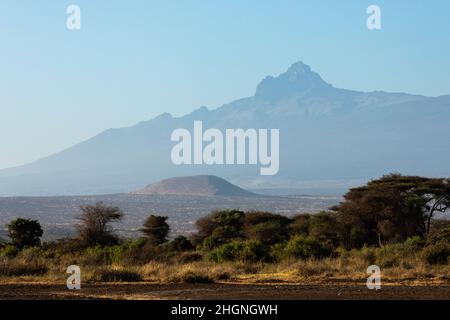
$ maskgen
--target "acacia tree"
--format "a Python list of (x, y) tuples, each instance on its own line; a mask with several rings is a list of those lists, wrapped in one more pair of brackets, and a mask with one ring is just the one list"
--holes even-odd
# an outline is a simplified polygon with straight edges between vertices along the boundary
[(100, 202), (95, 205), (80, 206), (82, 213), (78, 218), (81, 222), (77, 227), (80, 239), (84, 245), (89, 246), (97, 246), (95, 245), (105, 246), (117, 244), (119, 240), (112, 232), (112, 230), (109, 226), (110, 223), (122, 219), (123, 215), (122, 211), (117, 207), (109, 207)]
[(40, 246), (40, 238), (43, 234), (43, 231), (39, 222), (36, 220), (18, 218), (10, 222), (11, 223), (7, 225), (9, 237), (11, 238), (11, 243), (15, 246), (20, 249), (27, 247)]
[(365, 186), (352, 189), (345, 195), (345, 201), (331, 210), (337, 211), (337, 220), (341, 225), (341, 240), (348, 246), (360, 246), (366, 243), (372, 245), (377, 244), (381, 246), (387, 242), (395, 242), (404, 241), (409, 237), (417, 235), (423, 237), (427, 235), (430, 229), (431, 221), (436, 212), (444, 212), (449, 208), (450, 190), (447, 179), (436, 179), (413, 176), (404, 176), (397, 174), (392, 174), (370, 182)]

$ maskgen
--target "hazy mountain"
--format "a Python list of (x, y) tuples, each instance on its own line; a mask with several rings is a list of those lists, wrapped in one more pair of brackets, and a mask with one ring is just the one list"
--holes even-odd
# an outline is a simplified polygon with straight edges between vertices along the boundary
[(216, 176), (204, 175), (193, 176), (169, 178), (149, 185), (146, 187), (135, 192), (135, 194), (152, 195), (181, 195), (204, 196), (229, 196), (252, 197), (257, 195), (232, 184), (225, 180)]
[[(399, 93), (376, 92), (360, 92), (336, 88), (326, 82), (306, 65), (300, 62), (293, 65), (284, 73), (276, 77), (267, 77), (258, 85), (254, 96), (240, 99), (213, 110), (203, 107), (183, 117), (175, 118), (168, 114), (163, 114), (151, 120), (126, 128), (108, 130), (84, 142), (46, 158), (24, 166), (0, 171), (0, 195), (93, 194), (117, 192), (131, 192), (148, 184), (168, 177), (194, 175), (218, 175), (249, 189), (263, 188), (295, 188), (307, 181), (345, 181), (355, 179), (359, 181), (391, 172), (410, 174), (442, 176), (450, 176), (450, 141), (449, 136), (450, 106), (450, 96), (429, 97)], [(204, 128), (280, 128), (280, 170), (277, 176), (260, 177), (258, 166), (197, 166), (174, 166), (170, 158), (170, 152), (175, 143), (170, 141), (171, 132), (177, 128), (186, 128), (192, 131), (194, 120), (203, 120)]]

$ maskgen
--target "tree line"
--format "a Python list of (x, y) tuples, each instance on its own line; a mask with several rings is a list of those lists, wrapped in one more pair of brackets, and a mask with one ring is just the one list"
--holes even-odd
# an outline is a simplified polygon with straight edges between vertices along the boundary
[[(339, 247), (348, 250), (361, 248), (365, 246), (381, 247), (414, 239), (425, 243), (450, 242), (450, 228), (446, 222), (438, 219), (437, 214), (446, 212), (450, 207), (450, 179), (403, 176), (399, 174), (391, 174), (370, 182), (364, 186), (349, 190), (340, 204), (317, 214), (300, 214), (290, 217), (260, 211), (220, 210), (200, 219), (196, 223), (197, 230), (191, 237), (179, 236), (169, 240), (170, 227), (165, 216), (150, 215), (145, 221), (141, 229), (142, 237), (127, 247), (128, 253), (136, 261), (143, 262), (155, 259), (168, 259), (177, 255), (181, 252), (192, 252), (191, 258), (206, 256), (210, 259), (217, 262), (239, 260), (264, 261), (275, 261), (286, 258), (320, 258), (333, 255)], [(119, 239), (110, 223), (120, 221), (123, 217), (123, 212), (117, 207), (110, 207), (98, 202), (96, 205), (80, 206), (81, 214), (78, 218), (79, 222), (76, 226), (77, 233), (76, 237), (58, 242), (54, 246), (66, 246), (76, 251), (91, 247), (109, 247), (122, 245), (126, 241)], [(38, 221), (19, 218), (8, 224), (9, 244), (19, 249), (41, 245), (42, 229)]]

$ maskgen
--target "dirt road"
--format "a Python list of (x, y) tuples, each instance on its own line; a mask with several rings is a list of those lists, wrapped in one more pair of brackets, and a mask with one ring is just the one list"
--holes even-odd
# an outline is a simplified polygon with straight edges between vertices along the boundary
[(336, 299), (450, 299), (450, 286), (385, 286), (379, 291), (368, 290), (365, 286), (349, 285), (264, 285), (242, 284), (152, 284), (147, 283), (129, 284), (84, 284), (81, 290), (75, 291), (68, 290), (64, 285), (46, 284), (0, 284), (0, 299), (169, 299), (188, 299), (201, 300), (224, 299), (237, 299), (241, 300), (252, 299), (268, 300), (273, 299), (278, 300), (285, 299), (289, 300)]

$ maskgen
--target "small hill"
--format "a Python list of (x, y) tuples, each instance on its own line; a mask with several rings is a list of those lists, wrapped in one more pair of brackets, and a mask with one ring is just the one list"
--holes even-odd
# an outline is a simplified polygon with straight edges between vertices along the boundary
[(232, 184), (225, 180), (216, 176), (206, 175), (195, 176), (177, 177), (164, 180), (154, 183), (133, 193), (135, 194), (158, 195), (181, 195), (204, 196), (226, 196), (255, 197), (257, 195)]

